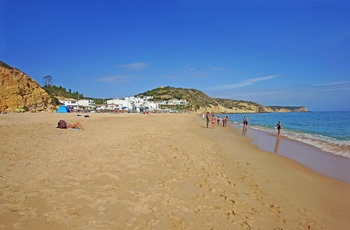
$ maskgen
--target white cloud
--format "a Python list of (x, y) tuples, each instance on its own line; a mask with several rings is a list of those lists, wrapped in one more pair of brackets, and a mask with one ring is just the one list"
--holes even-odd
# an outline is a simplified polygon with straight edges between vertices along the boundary
[(140, 62), (136, 62), (138, 63), (134, 63), (126, 64), (118, 65), (119, 68), (122, 68), (135, 71), (144, 69), (149, 67), (149, 64), (148, 63)]
[(120, 76), (103, 77), (95, 79), (93, 80), (96, 81), (102, 82), (115, 83), (122, 83), (129, 82), (133, 79), (137, 77), (129, 75), (118, 75)]
[(350, 87), (343, 87), (341, 88), (336, 88), (324, 90), (325, 91), (346, 91), (350, 90)]
[(347, 84), (350, 82), (331, 82), (329, 83), (318, 84), (315, 86), (327, 86), (340, 85)]
[(225, 72), (230, 70), (228, 69), (227, 69), (224, 67), (218, 66), (214, 66), (210, 64), (208, 64), (209, 69), (211, 70)]
[(163, 78), (173, 80), (179, 79), (179, 77), (175, 76), (163, 76)]
[(185, 65), (186, 71), (191, 71), (189, 72), (193, 71), (196, 71), (197, 69), (197, 68), (190, 65)]
[(211, 67), (212, 70), (219, 71), (228, 71), (226, 68), (222, 67)]
[(321, 92), (332, 91), (346, 91), (350, 90), (350, 82), (332, 82), (328, 83), (320, 84), (316, 85), (316, 89), (317, 87)]
[(258, 78), (253, 78), (245, 80), (236, 84), (224, 85), (212, 87), (208, 88), (208, 90), (217, 90), (228, 89), (232, 89), (244, 87), (250, 85), (251, 85), (257, 82), (269, 80), (278, 77), (282, 75), (268, 75), (270, 76), (266, 76)]
[(301, 85), (291, 85), (281, 88), (272, 88), (268, 89), (262, 88), (253, 88), (248, 91), (244, 88), (237, 88), (233, 90), (217, 90), (207, 94), (213, 97), (225, 98), (243, 100), (254, 101), (264, 105), (284, 105), (305, 106), (311, 110), (327, 111), (336, 110), (350, 110), (346, 103), (350, 98), (350, 82), (332, 82), (324, 84), (312, 85), (303, 84)]

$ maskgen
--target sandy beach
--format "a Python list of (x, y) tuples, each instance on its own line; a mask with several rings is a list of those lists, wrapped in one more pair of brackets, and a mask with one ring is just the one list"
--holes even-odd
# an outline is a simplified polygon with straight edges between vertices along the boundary
[[(205, 128), (205, 124), (199, 114), (90, 114), (90, 119), (76, 114), (60, 114), (44, 113), (0, 114), (0, 229), (344, 229), (348, 229), (350, 225), (349, 215), (350, 207), (350, 184), (321, 175), (285, 157), (261, 150), (250, 143), (247, 137), (237, 134), (232, 127)], [(87, 130), (56, 129), (57, 123), (61, 118), (72, 124), (78, 120)]]

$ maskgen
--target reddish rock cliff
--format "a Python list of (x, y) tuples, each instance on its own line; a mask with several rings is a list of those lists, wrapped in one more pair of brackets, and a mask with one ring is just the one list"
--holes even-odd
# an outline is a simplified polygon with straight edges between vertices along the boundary
[(26, 111), (40, 111), (47, 110), (51, 108), (51, 99), (49, 95), (40, 86), (37, 82), (24, 73), (1, 62), (0, 65), (0, 112), (13, 112), (18, 111), (18, 109), (22, 108)]

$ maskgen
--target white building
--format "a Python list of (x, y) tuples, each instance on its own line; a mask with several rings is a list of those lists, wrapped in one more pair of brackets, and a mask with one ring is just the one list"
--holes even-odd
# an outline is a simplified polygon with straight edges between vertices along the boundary
[(59, 99), (59, 102), (65, 105), (66, 106), (71, 109), (81, 109), (83, 108), (91, 110), (96, 108), (95, 102), (92, 100), (80, 100), (65, 98), (67, 99)]
[(90, 109), (95, 109), (96, 107), (95, 102), (92, 100), (78, 100), (77, 102), (79, 107), (86, 107)]
[(111, 100), (107, 100), (107, 109), (116, 110), (116, 109), (121, 110), (132, 110), (133, 108), (133, 106), (131, 102), (126, 100), (122, 100), (117, 98)]
[(177, 100), (179, 99), (172, 99), (170, 100), (164, 101), (160, 101), (159, 104), (166, 105), (185, 105), (187, 104), (187, 100), (185, 99)]
[(71, 109), (73, 109), (77, 107), (78, 107), (78, 103), (76, 99), (73, 99), (67, 98), (65, 99), (59, 99), (59, 101), (60, 103), (65, 105), (66, 106)]
[[(131, 111), (131, 110), (136, 112), (149, 111), (153, 112), (159, 110), (160, 110), (161, 106), (159, 105), (186, 105), (188, 101), (184, 100), (179, 100), (175, 99), (171, 100), (155, 102), (150, 100), (154, 98), (151, 96), (141, 96), (139, 97), (126, 97), (123, 99), (119, 99), (117, 98), (109, 100), (106, 101), (107, 105), (106, 106), (102, 106), (97, 109), (110, 110), (126, 110)], [(166, 111), (168, 110), (163, 110)]]

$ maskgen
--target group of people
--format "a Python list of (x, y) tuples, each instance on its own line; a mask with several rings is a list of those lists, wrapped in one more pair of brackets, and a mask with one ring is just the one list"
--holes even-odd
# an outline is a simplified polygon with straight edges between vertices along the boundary
[(210, 113), (208, 111), (207, 113), (202, 115), (204, 121), (205, 118), (206, 122), (206, 126), (208, 129), (209, 125), (209, 122), (213, 123), (212, 124), (212, 128), (216, 127), (215, 126), (215, 122), (217, 122), (217, 126), (220, 126), (220, 122), (221, 122), (223, 127), (226, 127), (227, 125), (228, 120), (228, 116), (222, 116), (222, 118), (220, 118), (220, 116), (215, 117), (215, 116), (213, 113), (210, 117)]
[[(211, 121), (212, 125), (212, 128), (214, 128), (215, 124), (216, 121), (218, 126), (219, 126), (221, 121), (224, 128), (227, 124), (228, 120), (228, 116), (223, 116), (221, 119), (220, 116), (215, 117), (215, 115), (214, 114), (210, 115), (210, 114), (208, 111), (205, 115), (203, 112), (202, 117), (203, 121), (205, 118), (206, 122), (206, 128), (210, 127), (209, 126), (209, 122)], [(242, 133), (244, 133), (245, 135), (248, 125), (248, 117), (244, 117), (243, 120), (243, 129)], [(279, 137), (282, 127), (282, 125), (280, 121), (277, 122), (276, 127), (278, 131), (278, 135)]]

